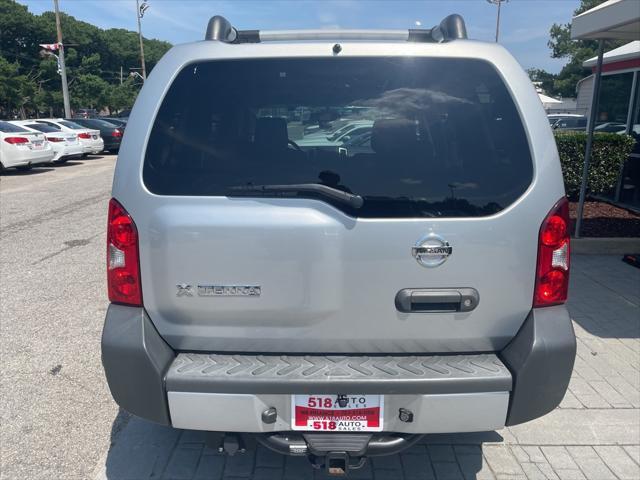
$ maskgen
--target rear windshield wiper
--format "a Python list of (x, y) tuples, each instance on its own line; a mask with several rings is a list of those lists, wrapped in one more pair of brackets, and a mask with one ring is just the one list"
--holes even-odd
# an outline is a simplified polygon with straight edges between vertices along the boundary
[(309, 184), (270, 185), (253, 185), (233, 186), (228, 188), (231, 190), (249, 192), (262, 192), (285, 193), (290, 192), (294, 193), (301, 192), (308, 192), (317, 193), (337, 201), (347, 204), (356, 209), (361, 208), (363, 204), (363, 198), (359, 195), (354, 194), (347, 192), (322, 184), (309, 183)]

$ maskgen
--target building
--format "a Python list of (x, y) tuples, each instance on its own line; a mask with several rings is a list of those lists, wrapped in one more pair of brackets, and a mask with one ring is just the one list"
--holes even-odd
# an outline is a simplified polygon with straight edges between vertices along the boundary
[(616, 39), (631, 40), (629, 43), (603, 54), (599, 71), (598, 70), (598, 56), (583, 62), (584, 67), (592, 69), (592, 74), (579, 82), (577, 88), (577, 111), (591, 116), (594, 86), (598, 75), (600, 83), (598, 108), (595, 117), (596, 131), (602, 130), (629, 134), (637, 140), (634, 150), (621, 169), (616, 187), (609, 195), (614, 201), (640, 209), (640, 17), (639, 0), (609, 0), (573, 18), (571, 35), (573, 39), (591, 39), (599, 41), (601, 54), (604, 39)]

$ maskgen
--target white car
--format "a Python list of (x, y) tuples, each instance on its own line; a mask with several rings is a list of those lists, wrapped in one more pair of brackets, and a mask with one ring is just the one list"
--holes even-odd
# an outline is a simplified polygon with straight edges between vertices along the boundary
[(46, 139), (52, 147), (54, 154), (52, 161), (54, 163), (63, 163), (71, 159), (80, 158), (84, 152), (84, 148), (80, 143), (77, 133), (64, 132), (49, 125), (38, 123), (33, 120), (21, 120), (19, 121), (11, 121), (10, 123), (17, 125), (34, 132), (40, 132), (45, 134)]
[(83, 148), (83, 154), (96, 154), (101, 153), (104, 149), (104, 141), (100, 135), (99, 130), (89, 129), (68, 120), (58, 118), (56, 119), (46, 118), (44, 119), (36, 119), (35, 122), (45, 124), (64, 132), (69, 132), (76, 133)]
[(327, 134), (318, 134), (316, 133), (306, 136), (303, 139), (295, 141), (297, 145), (307, 147), (319, 147), (340, 146), (351, 139), (366, 133), (371, 132), (374, 122), (369, 120), (364, 121), (356, 121), (347, 124), (334, 131)]
[(0, 170), (7, 168), (16, 168), (22, 170), (28, 170), (37, 165), (51, 162), (53, 155), (53, 149), (45, 138), (44, 134), (28, 130), (24, 128), (5, 121), (0, 121)]

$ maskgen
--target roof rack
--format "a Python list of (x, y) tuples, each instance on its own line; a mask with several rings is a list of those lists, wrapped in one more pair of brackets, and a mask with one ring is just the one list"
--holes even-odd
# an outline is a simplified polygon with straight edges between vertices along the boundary
[(443, 19), (440, 24), (430, 29), (384, 30), (293, 30), (271, 31), (249, 30), (236, 30), (228, 20), (221, 16), (215, 16), (211, 18), (208, 24), (204, 40), (213, 40), (231, 44), (252, 43), (258, 43), (266, 41), (339, 40), (381, 40), (438, 43), (461, 39), (467, 39), (467, 33), (464, 20), (459, 14), (452, 14)]

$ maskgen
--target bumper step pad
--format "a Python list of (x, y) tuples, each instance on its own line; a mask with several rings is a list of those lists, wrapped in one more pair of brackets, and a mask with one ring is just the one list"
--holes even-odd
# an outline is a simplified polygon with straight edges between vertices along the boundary
[(335, 355), (315, 356), (206, 354), (181, 353), (174, 360), (166, 376), (166, 391), (178, 392), (273, 394), (328, 394), (339, 393), (350, 394), (443, 394), (511, 391), (512, 375), (495, 354), (402, 356), (341, 356)]

